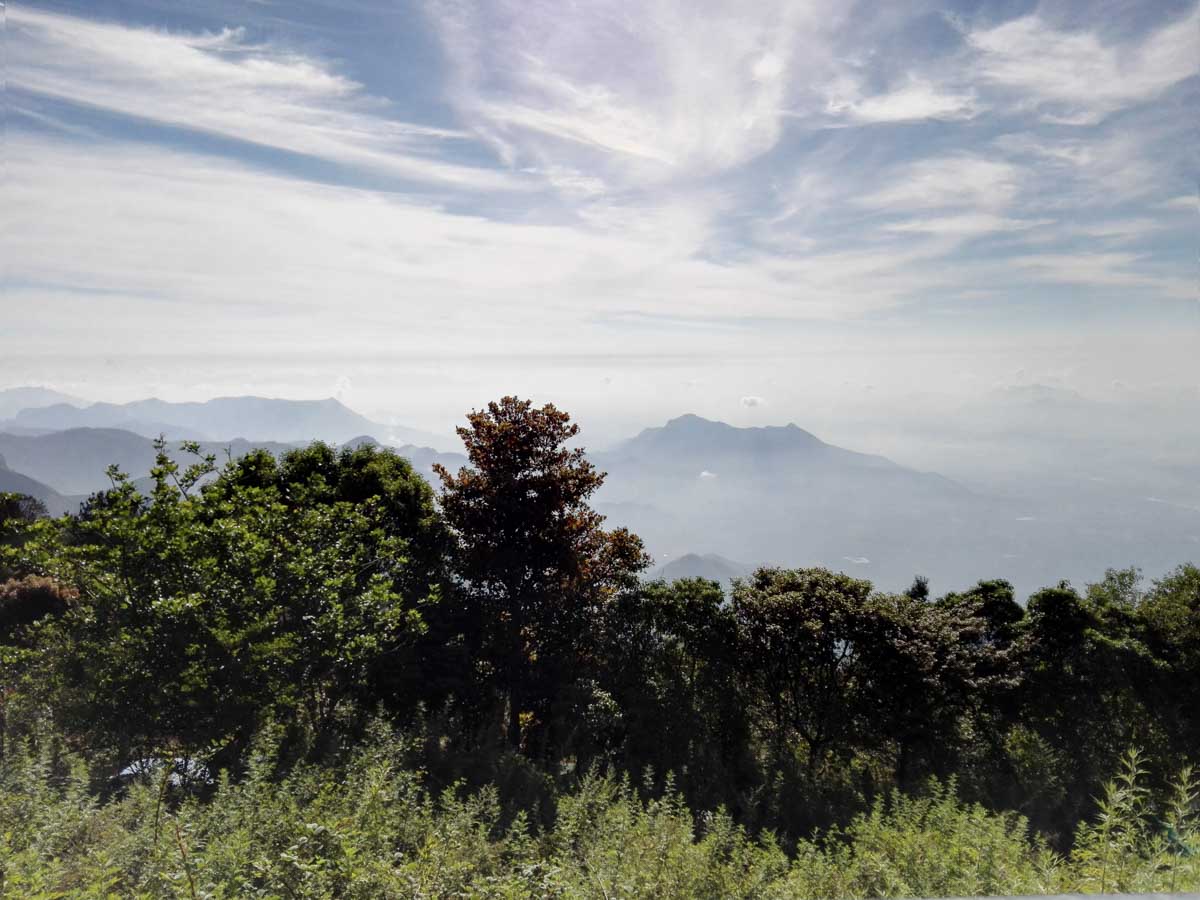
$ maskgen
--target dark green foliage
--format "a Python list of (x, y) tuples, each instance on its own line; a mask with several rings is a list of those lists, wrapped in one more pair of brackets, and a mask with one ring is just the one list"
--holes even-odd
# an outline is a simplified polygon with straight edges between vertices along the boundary
[(723, 803), (732, 808), (745, 807), (745, 795), (757, 780), (750, 739), (750, 721), (739, 674), (740, 645), (735, 618), (717, 582), (683, 578), (672, 583), (653, 582), (619, 596), (606, 609), (602, 622), (604, 682), (615, 701), (616, 713), (596, 737), (606, 752), (601, 758), (631, 772), (675, 773), (676, 782), (692, 800), (709, 809)]
[(0, 534), (9, 534), (22, 525), (26, 525), (46, 516), (47, 511), (44, 503), (37, 499), (28, 495), (11, 493), (0, 493)]
[(22, 494), (0, 492), (0, 582), (26, 573), (20, 570), (16, 550), (28, 541), (31, 525), (47, 516), (46, 506), (38, 499)]
[[(498, 896), (851, 896), (1164, 885), (1174, 846), (1194, 853), (1189, 787), (1171, 791), (1169, 777), (1200, 760), (1200, 569), (1186, 564), (1146, 588), (1135, 569), (1113, 570), (1081, 593), (1065, 583), (1038, 592), (1023, 606), (1001, 580), (933, 599), (923, 578), (899, 595), (827, 569), (762, 568), (726, 594), (715, 581), (638, 582), (647, 560), (637, 536), (607, 528), (588, 502), (604, 478), (572, 444), (578, 432), (564, 412), (508, 397), (471, 416), (462, 434), (470, 465), (442, 476), (440, 499), (401, 457), (369, 446), (336, 450), (321, 443), (280, 456), (255, 451), (222, 466), (185, 444), (194, 464), (183, 469), (161, 443), (147, 494), (119, 473), (75, 515), (52, 520), (23, 498), (0, 495), (0, 766), (0, 868), (19, 892), (208, 896), (382, 896), (419, 892)], [(129, 762), (183, 757), (224, 772), (216, 783), (127, 785), (112, 778)], [(1144, 747), (1154, 766), (1127, 759), (1128, 778), (1101, 791), (1130, 746)], [(398, 743), (367, 723), (380, 714), (415, 737)], [(10, 826), (22, 815), (34, 822), (31, 838)]]
[(1144, 639), (1154, 664), (1149, 673), (1151, 681), (1147, 700), (1154, 721), (1158, 723), (1166, 735), (1178, 764), (1192, 761), (1200, 744), (1200, 644), (1200, 568), (1194, 565), (1183, 565), (1155, 583), (1137, 607), (1137, 616), (1144, 625)]
[(735, 585), (732, 601), (744, 658), (742, 668), (752, 689), (751, 713), (778, 761), (797, 745), (810, 772), (829, 754), (837, 755), (862, 705), (866, 703), (867, 680), (860, 666), (862, 643), (878, 639), (872, 632), (879, 623), (867, 612), (871, 583), (821, 569), (795, 570), (760, 569), (748, 581)]
[(121, 473), (113, 471), (113, 489), (93, 497), (79, 517), (60, 520), (36, 535), (21, 551), (26, 564), (75, 588), (81, 599), (43, 635), (45, 654), (39, 665), (65, 723), (118, 750), (146, 753), (168, 746), (190, 748), (244, 739), (265, 713), (304, 723), (318, 736), (332, 724), (337, 710), (360, 696), (370, 676), (422, 629), (419, 606), (438, 592), (438, 527), (430, 490), (401, 459), (366, 448), (340, 454), (321, 444), (276, 459), (256, 453), (216, 470), (210, 457), (183, 471), (160, 449), (151, 495), (142, 497)]

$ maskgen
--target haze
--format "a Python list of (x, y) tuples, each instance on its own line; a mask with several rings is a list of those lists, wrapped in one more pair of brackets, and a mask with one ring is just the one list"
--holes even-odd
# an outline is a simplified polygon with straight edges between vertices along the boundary
[[(1200, 93), (1200, 5), (1188, 2), (929, 2), (591, 3), (570, 7), (538, 2), (199, 2), (9, 3), (0, 386), (44, 385), (90, 401), (199, 400), (228, 395), (338, 399), (379, 422), (448, 436), (465, 412), (507, 392), (558, 403), (582, 423), (586, 445), (601, 450), (687, 412), (739, 426), (797, 424), (828, 442), (956, 479), (971, 489), (1009, 497), (1058, 491), (1080, 518), (1105, 508), (1116, 519), (1149, 502), (1200, 511), (1200, 301), (1195, 117)], [(1141, 560), (1148, 535), (1106, 543), (1113, 566)], [(1169, 520), (1176, 556), (1200, 543), (1200, 522)], [(1077, 499), (1099, 483), (1112, 486), (1104, 498)]]

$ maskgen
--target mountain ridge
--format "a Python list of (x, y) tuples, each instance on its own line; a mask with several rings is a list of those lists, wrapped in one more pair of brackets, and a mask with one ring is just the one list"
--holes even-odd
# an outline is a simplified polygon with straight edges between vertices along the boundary
[(75, 510), (74, 498), (66, 497), (51, 487), (29, 476), (11, 469), (3, 455), (0, 453), (0, 493), (14, 493), (23, 494), (36, 499), (43, 503), (52, 516)]
[[(150, 471), (156, 455), (153, 439), (124, 429), (108, 428), (75, 428), (36, 434), (16, 434), (0, 430), (0, 453), (10, 461), (12, 469), (67, 495), (85, 495), (107, 487), (109, 483), (105, 473), (109, 465), (116, 465), (134, 480), (144, 478)], [(433, 479), (433, 462), (440, 462), (456, 469), (467, 461), (464, 456), (413, 445), (385, 445), (366, 435), (337, 446), (386, 446), (408, 459), (425, 478)], [(201, 452), (215, 454), (221, 461), (226, 451), (237, 457), (257, 447), (278, 454), (305, 445), (310, 441), (286, 442), (239, 439), (228, 441), (200, 441)], [(183, 460), (178, 441), (169, 441), (169, 450), (176, 459)]]
[(0, 389), (0, 420), (8, 419), (14, 416), (22, 409), (43, 407), (59, 403), (77, 404), (86, 402), (74, 396), (44, 386), (26, 385)]
[(629, 460), (668, 452), (679, 458), (713, 458), (732, 453), (752, 453), (760, 457), (802, 456), (813, 462), (831, 460), (867, 466), (900, 468), (898, 464), (885, 457), (862, 453), (828, 443), (792, 422), (785, 425), (737, 426), (689, 413), (668, 420), (665, 425), (647, 428), (599, 455), (615, 460)]
[(62, 430), (81, 427), (118, 428), (151, 438), (163, 434), (173, 440), (209, 440), (216, 441), (242, 439), (300, 442), (318, 439), (339, 443), (356, 436), (367, 434), (381, 441), (442, 447), (450, 443), (450, 438), (411, 428), (374, 422), (332, 397), (313, 400), (299, 400), (251, 395), (229, 395), (202, 401), (175, 402), (149, 398), (122, 403), (98, 402), (80, 406), (63, 402), (19, 410), (10, 420), (11, 425), (23, 428)]

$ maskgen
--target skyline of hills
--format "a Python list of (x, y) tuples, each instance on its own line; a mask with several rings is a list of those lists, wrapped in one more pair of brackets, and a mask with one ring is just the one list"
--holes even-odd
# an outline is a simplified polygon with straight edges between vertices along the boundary
[[(830, 443), (798, 425), (741, 427), (687, 413), (588, 455), (609, 478), (593, 500), (612, 525), (627, 526), (643, 538), (661, 571), (728, 571), (711, 560), (746, 560), (732, 566), (820, 564), (872, 579), (882, 588), (900, 589), (920, 573), (949, 590), (981, 576), (1006, 577), (1025, 593), (1064, 577), (1095, 580), (1109, 565), (1141, 564), (1151, 576), (1200, 552), (1200, 510), (1172, 497), (1143, 497), (1095, 480), (1056, 483), (1049, 479), (1026, 491), (995, 491)], [(148, 475), (155, 454), (151, 437), (123, 428), (47, 428), (96, 406), (100, 417), (127, 413), (174, 420), (181, 431), (199, 433), (233, 422), (278, 433), (300, 434), (308, 421), (326, 429), (375, 424), (337, 401), (265, 401), (261, 398), (222, 398), (204, 403), (171, 404), (160, 401), (92, 405), (67, 412), (57, 403), (23, 412), (0, 424), (0, 452), (8, 485), (27, 477), (55, 513), (69, 510), (90, 493), (108, 486), (105, 470), (114, 463), (136, 480)], [(408, 458), (419, 473), (437, 485), (432, 469), (435, 461), (455, 470), (467, 461), (461, 453), (396, 442), (397, 428), (382, 437), (361, 430), (330, 443), (386, 445)], [(248, 438), (200, 442), (205, 453), (242, 455), (254, 446), (280, 453), (323, 436), (318, 433), (293, 441), (271, 440), (251, 432)], [(264, 408), (272, 412), (258, 424), (235, 416)]]
[[(204, 401), (172, 402), (152, 398), (124, 403), (94, 402), (81, 405), (60, 400), (22, 407), (0, 422), (0, 429), (11, 426), (24, 431), (51, 430), (59, 431), (74, 428), (118, 428), (151, 438), (161, 434), (173, 440), (220, 441), (238, 439), (285, 441), (325, 440), (339, 443), (363, 434), (394, 442), (445, 446), (445, 437), (409, 427), (373, 422), (334, 398), (299, 400), (253, 396), (227, 396)], [(31, 390), (20, 388), (0, 393), (0, 403), (6, 395)]]

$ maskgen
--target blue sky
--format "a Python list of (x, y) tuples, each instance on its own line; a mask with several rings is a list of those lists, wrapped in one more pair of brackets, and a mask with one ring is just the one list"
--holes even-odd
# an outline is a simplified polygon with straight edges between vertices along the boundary
[(1033, 381), (1102, 395), (1117, 384), (1155, 391), (1200, 388), (1197, 113), (1200, 108), (1200, 8), (1195, 2), (987, 2), (878, 4), (820, 0), (581, 2), (218, 2), (17, 3), (7, 5), (6, 304), (14, 310), (0, 339), (0, 382), (39, 381), (104, 400), (156, 393), (174, 399), (247, 391), (302, 396), (336, 393), (358, 406), (437, 426), (499, 392), (518, 389), (629, 423), (688, 408), (743, 421), (797, 418), (815, 406), (942, 392), (962, 394)]

